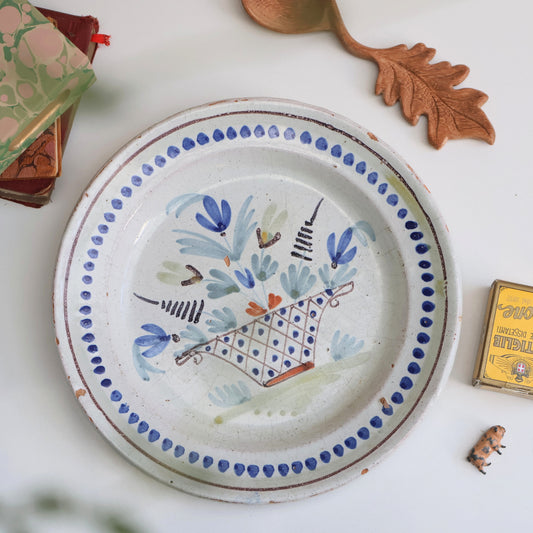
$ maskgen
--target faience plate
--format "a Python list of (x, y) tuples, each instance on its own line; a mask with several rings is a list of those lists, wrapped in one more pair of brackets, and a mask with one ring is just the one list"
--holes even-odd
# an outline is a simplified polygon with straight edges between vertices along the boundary
[(95, 425), (122, 454), (156, 478), (195, 495), (237, 502), (287, 501), (326, 491), (365, 473), (403, 438), (438, 391), (450, 369), (459, 333), (460, 291), (446, 228), (427, 191), (411, 169), (372, 133), (335, 114), (298, 103), (264, 98), (216, 103), (177, 114), (136, 137), (110, 160), (85, 192), (68, 225), (60, 251), (55, 282), (55, 318), (60, 354), (77, 397)]

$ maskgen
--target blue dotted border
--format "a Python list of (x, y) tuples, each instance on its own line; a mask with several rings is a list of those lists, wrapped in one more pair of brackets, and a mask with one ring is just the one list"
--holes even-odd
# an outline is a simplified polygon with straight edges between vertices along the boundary
[[(196, 451), (187, 451), (184, 447), (161, 435), (159, 431), (153, 428), (135, 412), (130, 412), (130, 407), (123, 399), (122, 393), (112, 387), (112, 379), (105, 377), (106, 369), (92, 330), (93, 326), (90, 288), (99, 255), (99, 250), (125, 204), (143, 184), (145, 178), (152, 176), (157, 169), (164, 168), (168, 161), (197, 147), (226, 140), (230, 142), (240, 136), (242, 139), (268, 137), (272, 139), (278, 138), (309, 145), (322, 152), (329, 152), (332, 157), (341, 161), (345, 166), (354, 168), (356, 174), (366, 178), (366, 182), (371, 185), (392, 209), (399, 204), (398, 194), (389, 191), (389, 183), (380, 180), (378, 173), (374, 171), (367, 173), (367, 165), (365, 161), (356, 162), (354, 154), (350, 152), (344, 153), (339, 143), (331, 146), (323, 136), (314, 139), (306, 129), (298, 135), (291, 126), (281, 131), (275, 124), (268, 127), (258, 124), (252, 129), (245, 124), (237, 130), (229, 126), (225, 132), (218, 128), (209, 136), (201, 131), (195, 138), (183, 137), (181, 147), (169, 145), (164, 155), (156, 155), (152, 162), (142, 164), (140, 174), (131, 176), (131, 185), (122, 186), (119, 194), (110, 201), (111, 208), (103, 214), (103, 219), (90, 239), (93, 245), (86, 251), (88, 259), (83, 265), (82, 283), (85, 287), (80, 294), (82, 304), (79, 311), (82, 316), (79, 323), (85, 332), (81, 338), (86, 343), (94, 374), (101, 377), (100, 384), (104, 389), (109, 389), (109, 400), (118, 404), (118, 413), (128, 416), (127, 423), (137, 426), (137, 434), (145, 434), (149, 443), (160, 443), (161, 451), (172, 452), (175, 458), (183, 458), (191, 464), (200, 464), (205, 470), (214, 466), (221, 473), (232, 472), (239, 477), (245, 474), (255, 479), (261, 472), (267, 479), (277, 474), (286, 478), (290, 473), (299, 474), (304, 470), (315, 471), (321, 463), (328, 464), (336, 457), (341, 457), (357, 447), (357, 438), (353, 435), (334, 445), (331, 449), (320, 452), (317, 457), (309, 457), (302, 461), (288, 463), (258, 465), (237, 463), (232, 464), (227, 460), (221, 459), (217, 462), (209, 455), (202, 456)], [(417, 221), (409, 220), (407, 208), (401, 207), (396, 214), (399, 220), (405, 221), (404, 227), (413, 242), (415, 253), (421, 257), (418, 266), (422, 272), (421, 277), (423, 284), (421, 291), (426, 298), (421, 307), (424, 314), (420, 320), (420, 330), (417, 335), (417, 343), (412, 352), (413, 360), (409, 362), (405, 374), (400, 380), (399, 389), (391, 395), (390, 402), (383, 402), (381, 413), (371, 418), (366, 426), (359, 428), (355, 433), (360, 440), (365, 441), (370, 438), (372, 429), (379, 430), (383, 425), (382, 414), (389, 418), (394, 412), (394, 406), (404, 403), (404, 394), (412, 388), (417, 375), (422, 371), (419, 363), (425, 356), (424, 346), (431, 341), (430, 332), (433, 322), (430, 316), (437, 309), (432, 299), (435, 290), (429, 285), (435, 277), (430, 271), (431, 262), (423, 257), (431, 247), (423, 242), (424, 234), (419, 230)]]

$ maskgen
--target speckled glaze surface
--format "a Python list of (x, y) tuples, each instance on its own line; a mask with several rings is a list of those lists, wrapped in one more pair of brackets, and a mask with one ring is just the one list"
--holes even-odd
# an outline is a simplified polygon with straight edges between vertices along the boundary
[(55, 319), (60, 354), (76, 396), (99, 430), (126, 458), (158, 479), (195, 495), (236, 502), (258, 503), (294, 500), (329, 490), (365, 473), (404, 437), (442, 385), (450, 370), (458, 338), (461, 303), (460, 287), (446, 228), (425, 187), (400, 157), (367, 130), (331, 112), (295, 102), (266, 99), (246, 99), (215, 103), (180, 113), (150, 128), (122, 149), (102, 169), (82, 197), (67, 227), (58, 259), (55, 284)]

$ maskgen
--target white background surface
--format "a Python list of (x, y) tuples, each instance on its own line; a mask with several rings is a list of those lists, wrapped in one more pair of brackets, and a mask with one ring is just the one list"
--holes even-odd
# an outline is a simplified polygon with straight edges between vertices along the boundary
[[(526, 521), (533, 464), (532, 401), (475, 389), (470, 384), (490, 284), (497, 278), (533, 285), (531, 231), (533, 113), (531, 105), (533, 35), (524, 0), (402, 0), (343, 0), (338, 3), (349, 30), (360, 42), (378, 47), (421, 42), (438, 50), (435, 59), (467, 64), (472, 70), (464, 85), (485, 91), (490, 97), (483, 109), (497, 130), (494, 146), (475, 140), (450, 141), (438, 152), (427, 143), (425, 118), (414, 128), (403, 119), (398, 105), (390, 109), (373, 92), (378, 68), (345, 52), (331, 33), (284, 36), (259, 27), (248, 18), (238, 0), (110, 0), (42, 0), (40, 6), (99, 18), (102, 33), (112, 34), (112, 46), (99, 48), (94, 64), (98, 80), (82, 100), (63, 161), (63, 172), (50, 204), (37, 211), (0, 200), (0, 340), (0, 501), (15, 508), (41, 489), (66, 494), (90, 508), (118, 510), (146, 532), (189, 531), (334, 531), (341, 529), (370, 532), (483, 531), (512, 530)], [(203, 500), (164, 486), (128, 463), (103, 439), (80, 408), (65, 377), (56, 348), (51, 308), (54, 267), (63, 230), (80, 195), (101, 166), (127, 141), (150, 125), (186, 108), (215, 100), (251, 96), (290, 98), (327, 108), (362, 124), (395, 149), (420, 175), (447, 221), (463, 281), (463, 327), (454, 367), (444, 390), (404, 442), (369, 474), (335, 491), (295, 503), (270, 506), (245, 506)], [(506, 426), (505, 449), (483, 476), (464, 458), (482, 432), (495, 423)], [(63, 522), (66, 531), (80, 529)]]

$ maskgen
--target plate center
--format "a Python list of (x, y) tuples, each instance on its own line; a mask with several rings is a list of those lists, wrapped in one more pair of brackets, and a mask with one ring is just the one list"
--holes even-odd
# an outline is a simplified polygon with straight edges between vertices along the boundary
[[(217, 433), (217, 440), (235, 449), (235, 429), (254, 429), (238, 439), (238, 447), (263, 446), (267, 435), (281, 447), (326, 435), (353, 417), (354, 410), (364, 409), (385, 382), (403, 343), (404, 322), (398, 319), (397, 302), (405, 301), (406, 285), (392, 285), (390, 281), (406, 279), (401, 260), (389, 251), (397, 248), (383, 218), (367, 199), (353, 195), (353, 185), (331, 166), (313, 164), (309, 169), (295, 163), (293, 154), (281, 153), (277, 159), (279, 167), (258, 175), (257, 154), (247, 162), (239, 161), (240, 174), (204, 189), (191, 188), (174, 195), (203, 170), (196, 165), (159, 185), (156, 196), (167, 201), (146, 221), (138, 212), (125, 232), (124, 250), (117, 255), (128, 259), (114, 271), (121, 279), (121, 308), (110, 314), (119, 317), (120, 344), (126, 337), (132, 352), (121, 365), (134, 365), (139, 379), (134, 391), (149, 412), (169, 411), (200, 440), (205, 440), (205, 427)], [(330, 415), (327, 421), (315, 419), (314, 414), (325, 409)], [(327, 193), (317, 185), (328, 182)]]

